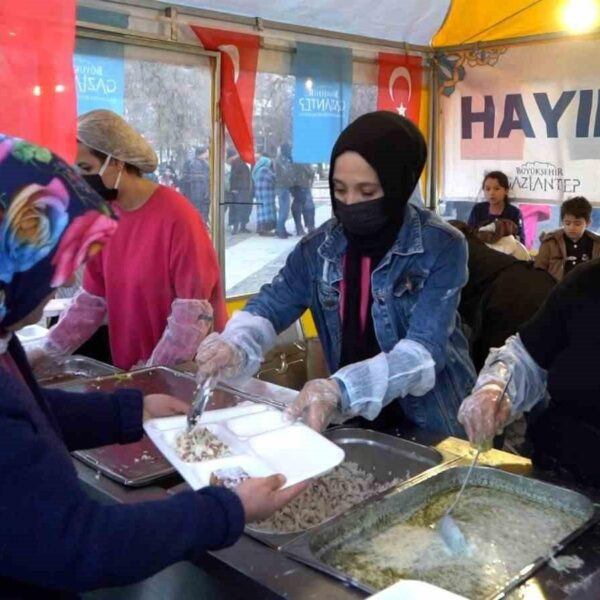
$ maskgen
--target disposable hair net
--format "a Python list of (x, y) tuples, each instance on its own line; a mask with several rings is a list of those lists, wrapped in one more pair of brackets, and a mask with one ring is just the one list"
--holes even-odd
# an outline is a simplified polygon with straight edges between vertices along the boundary
[(157, 156), (154, 150), (145, 138), (119, 115), (111, 111), (103, 109), (91, 111), (79, 116), (77, 127), (77, 139), (87, 147), (111, 156), (128, 164), (135, 166), (145, 173), (151, 173), (157, 168), (158, 162)]

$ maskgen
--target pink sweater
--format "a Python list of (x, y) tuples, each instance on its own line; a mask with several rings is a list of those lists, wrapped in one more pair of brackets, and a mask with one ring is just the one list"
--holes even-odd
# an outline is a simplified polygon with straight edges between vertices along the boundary
[(88, 292), (106, 299), (108, 310), (108, 323), (113, 363), (119, 367), (127, 370), (141, 360), (148, 359), (165, 329), (174, 299), (207, 299), (213, 307), (215, 331), (221, 331), (227, 319), (225, 303), (216, 255), (202, 218), (186, 198), (171, 188), (159, 186), (149, 200), (140, 208), (134, 211), (119, 211), (119, 226), (115, 234), (99, 254), (93, 257), (87, 265), (83, 286)]

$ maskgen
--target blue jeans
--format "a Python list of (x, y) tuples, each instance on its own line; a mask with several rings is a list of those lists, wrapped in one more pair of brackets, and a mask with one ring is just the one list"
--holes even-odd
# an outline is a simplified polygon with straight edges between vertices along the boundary
[(276, 230), (276, 234), (281, 235), (286, 234), (285, 224), (289, 216), (290, 202), (290, 192), (288, 188), (277, 188), (276, 193), (278, 200), (278, 214)]
[(315, 206), (313, 201), (311, 188), (298, 186), (295, 186), (290, 190), (293, 198), (291, 209), (297, 232), (298, 234), (303, 230), (302, 223), (302, 219), (304, 219), (304, 225), (310, 233), (315, 227)]

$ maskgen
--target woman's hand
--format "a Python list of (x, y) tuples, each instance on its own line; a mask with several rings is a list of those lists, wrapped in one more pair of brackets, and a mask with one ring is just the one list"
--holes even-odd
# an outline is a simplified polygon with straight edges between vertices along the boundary
[(267, 477), (246, 479), (234, 490), (239, 496), (243, 506), (247, 523), (263, 520), (284, 506), (309, 486), (310, 480), (296, 484), (284, 490), (280, 489), (286, 480), (282, 474)]
[(341, 398), (341, 392), (336, 381), (331, 379), (315, 379), (306, 383), (294, 401), (286, 410), (287, 416), (292, 420), (302, 418), (306, 424), (315, 430), (320, 432), (324, 430), (330, 422), (335, 412), (339, 407)]
[(180, 414), (187, 414), (189, 407), (187, 403), (173, 396), (165, 394), (150, 394), (144, 397), (143, 406), (143, 420), (145, 421), (152, 418), (172, 416)]

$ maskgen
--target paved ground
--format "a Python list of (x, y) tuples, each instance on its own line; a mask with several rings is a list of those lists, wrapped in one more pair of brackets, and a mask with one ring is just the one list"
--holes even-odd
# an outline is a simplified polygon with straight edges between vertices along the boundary
[[(228, 227), (225, 239), (225, 255), (226, 293), (227, 297), (242, 295), (256, 292), (262, 284), (269, 282), (284, 264), (289, 253), (298, 242), (300, 238), (294, 235), (285, 240), (272, 236), (264, 237), (256, 235), (256, 220), (254, 210), (249, 224), (250, 234), (240, 234), (232, 235)], [(315, 221), (317, 226), (329, 219), (331, 215), (331, 206), (327, 188), (320, 186), (313, 189), (316, 210)], [(291, 217), (286, 223), (287, 232), (295, 233), (295, 228)]]

